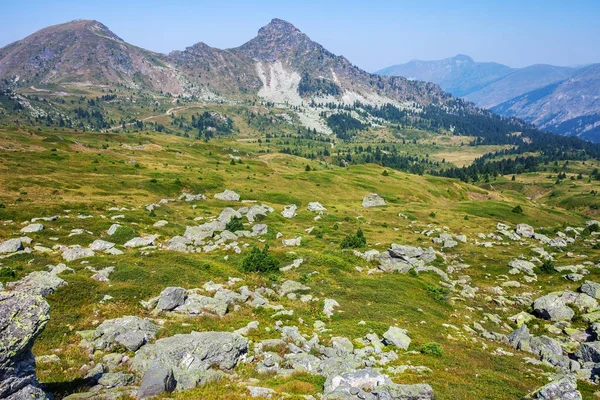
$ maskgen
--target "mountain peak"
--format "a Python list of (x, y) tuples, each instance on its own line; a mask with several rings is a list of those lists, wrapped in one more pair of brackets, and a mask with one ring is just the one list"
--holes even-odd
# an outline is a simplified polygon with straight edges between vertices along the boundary
[(470, 56), (462, 54), (458, 54), (452, 58), (455, 61), (470, 62), (474, 62), (474, 61)]
[(259, 29), (258, 34), (259, 36), (263, 35), (267, 36), (271, 36), (275, 34), (282, 35), (288, 35), (296, 33), (302, 33), (294, 25), (284, 20), (277, 18), (273, 18), (267, 25)]

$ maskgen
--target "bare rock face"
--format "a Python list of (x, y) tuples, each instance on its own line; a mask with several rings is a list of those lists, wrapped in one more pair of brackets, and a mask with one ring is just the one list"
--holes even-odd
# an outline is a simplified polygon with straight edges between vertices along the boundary
[(43, 330), (49, 319), (49, 305), (41, 296), (18, 292), (0, 292), (0, 399), (47, 399), (46, 395), (39, 387), (35, 371), (35, 359), (31, 351), (35, 340)]

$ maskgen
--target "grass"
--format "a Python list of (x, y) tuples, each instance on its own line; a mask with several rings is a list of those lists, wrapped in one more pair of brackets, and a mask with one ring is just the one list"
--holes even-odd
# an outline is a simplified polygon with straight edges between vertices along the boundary
[[(407, 329), (412, 340), (411, 349), (425, 354), (401, 354), (390, 366), (408, 364), (430, 367), (433, 375), (402, 374), (393, 378), (400, 383), (430, 383), (439, 399), (517, 399), (545, 383), (546, 367), (523, 365), (522, 358), (529, 355), (463, 332), (462, 326), (479, 322), (487, 329), (507, 334), (508, 330), (485, 319), (485, 314), (498, 314), (503, 320), (527, 307), (513, 306), (501, 307), (486, 297), (500, 282), (499, 277), (508, 273), (508, 261), (523, 255), (530, 258), (536, 254), (528, 247), (515, 244), (488, 249), (472, 244), (477, 234), (494, 232), (497, 221), (515, 225), (521, 221), (549, 232), (579, 225), (596, 214), (584, 203), (597, 182), (576, 181), (577, 187), (557, 186), (544, 174), (501, 177), (479, 187), (448, 179), (407, 174), (374, 165), (358, 165), (342, 168), (319, 161), (310, 161), (311, 171), (305, 172), (306, 159), (280, 153), (261, 153), (267, 146), (256, 141), (260, 134), (244, 124), (242, 116), (232, 115), (240, 130), (231, 138), (220, 138), (207, 142), (156, 133), (97, 133), (14, 128), (0, 129), (0, 143), (10, 144), (16, 151), (5, 151), (0, 159), (0, 204), (0, 239), (16, 237), (23, 222), (35, 217), (60, 215), (57, 221), (44, 222), (46, 230), (30, 235), (34, 243), (49, 247), (59, 244), (87, 246), (98, 237), (121, 245), (137, 235), (157, 234), (161, 243), (199, 223), (193, 219), (217, 216), (224, 207), (243, 205), (213, 200), (213, 194), (228, 188), (276, 209), (262, 222), (269, 225), (269, 251), (284, 265), (299, 257), (306, 261), (298, 268), (275, 277), (244, 273), (239, 266), (252, 245), (264, 246), (256, 238), (243, 239), (250, 246), (240, 254), (219, 252), (186, 254), (164, 251), (127, 250), (119, 258), (99, 253), (83, 265), (80, 260), (66, 264), (76, 272), (61, 275), (69, 284), (47, 298), (51, 306), (51, 321), (33, 348), (36, 355), (58, 354), (61, 364), (38, 364), (38, 376), (59, 397), (75, 390), (82, 390), (80, 366), (90, 361), (78, 346), (77, 331), (92, 329), (105, 319), (129, 315), (151, 316), (139, 303), (159, 294), (167, 286), (200, 287), (209, 280), (222, 284), (230, 277), (243, 277), (242, 286), (272, 286), (272, 279), (301, 281), (320, 302), (302, 303), (284, 298), (277, 302), (296, 312), (285, 323), (298, 325), (303, 333), (312, 334), (312, 324), (322, 318), (322, 299), (337, 299), (341, 311), (326, 321), (329, 331), (319, 336), (326, 344), (334, 335), (357, 339), (373, 331), (381, 336), (392, 324)], [(467, 235), (470, 242), (445, 251), (433, 265), (443, 268), (454, 262), (470, 265), (457, 274), (468, 276), (481, 295), (467, 301), (456, 300), (456, 293), (441, 287), (437, 274), (366, 274), (374, 265), (339, 247), (345, 236), (361, 230), (369, 243), (366, 249), (385, 250), (392, 243), (440, 248), (421, 232), (446, 227), (450, 233)], [(278, 337), (271, 314), (244, 306), (224, 317), (166, 318), (159, 337), (196, 331), (238, 329), (257, 319), (261, 328), (249, 334), (252, 341)], [(241, 382), (258, 378), (258, 385), (297, 396), (322, 393), (323, 378), (307, 374), (296, 374), (288, 377), (260, 376), (248, 364), (235, 368)], [(14, 270), (15, 276), (0, 279), (17, 280), (32, 271), (63, 261), (58, 254), (35, 253), (2, 258), (3, 267)], [(194, 390), (172, 395), (177, 398), (211, 398), (238, 399), (248, 397), (245, 388), (234, 381), (210, 383)], [(509, 298), (525, 291), (538, 295), (555, 290), (577, 290), (577, 284), (563, 280), (559, 273), (540, 276), (540, 281), (505, 290)], [(187, 203), (180, 200), (161, 205), (152, 217), (143, 207), (164, 198), (177, 198), (182, 191), (206, 194), (207, 200)], [(387, 207), (362, 209), (362, 197), (374, 191), (389, 201)], [(93, 281), (87, 267), (116, 267), (109, 283)], [(568, 250), (597, 262), (597, 253), (588, 242), (579, 241)], [(301, 248), (285, 248), (275, 237), (278, 231), (288, 238), (303, 236)], [(305, 208), (310, 201), (319, 201), (329, 210), (319, 219)], [(285, 204), (298, 204), (298, 216), (288, 220), (279, 215)], [(556, 250), (555, 266), (574, 263), (565, 253)], [(230, 165), (230, 148), (238, 149), (244, 164)], [(498, 346), (515, 353), (513, 357), (489, 355)], [(105, 232), (114, 222), (124, 226), (111, 237)], [(418, 132), (405, 133), (427, 142), (431, 137)], [(594, 387), (580, 383), (583, 392), (589, 399)], [(586, 171), (594, 165), (571, 164), (569, 168)], [(586, 279), (600, 280), (600, 273), (594, 269)], [(152, 225), (162, 218), (170, 223), (157, 229)], [(87, 233), (69, 237), (72, 229), (84, 229)], [(146, 150), (129, 150), (140, 143), (149, 146)], [(115, 298), (100, 305), (105, 294)], [(524, 214), (510, 212), (518, 204)], [(460, 146), (439, 141), (436, 146)], [(125, 219), (110, 219), (124, 213)], [(313, 235), (304, 231), (314, 226)]]

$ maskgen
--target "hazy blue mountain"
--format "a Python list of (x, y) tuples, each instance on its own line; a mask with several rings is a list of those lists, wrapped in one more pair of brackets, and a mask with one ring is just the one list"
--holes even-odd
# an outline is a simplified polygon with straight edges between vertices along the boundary
[(481, 89), (487, 85), (515, 71), (514, 69), (502, 64), (487, 62), (476, 62), (468, 56), (460, 54), (454, 57), (435, 61), (424, 61), (414, 60), (404, 64), (389, 67), (376, 72), (376, 74), (388, 76), (403, 76), (410, 79), (437, 83), (445, 90), (456, 96), (463, 96)]
[(568, 78), (518, 96), (500, 104), (492, 108), (492, 111), (505, 116), (516, 116), (539, 126), (544, 129), (567, 135), (575, 135), (588, 140), (600, 142), (600, 64), (593, 64), (579, 70), (575, 74)]

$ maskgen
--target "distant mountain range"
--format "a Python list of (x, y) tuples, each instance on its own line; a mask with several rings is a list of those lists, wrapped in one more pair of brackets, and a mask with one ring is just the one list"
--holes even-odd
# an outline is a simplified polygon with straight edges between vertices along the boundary
[(377, 74), (388, 76), (401, 76), (414, 80), (434, 82), (452, 94), (466, 99), (481, 107), (490, 109), (503, 116), (515, 116), (535, 124), (541, 128), (565, 135), (575, 135), (588, 140), (600, 141), (600, 63), (581, 67), (561, 67), (549, 65), (534, 65), (522, 68), (512, 68), (498, 63), (476, 62), (466, 55), (458, 55), (451, 58), (435, 61), (413, 61), (379, 70)]

